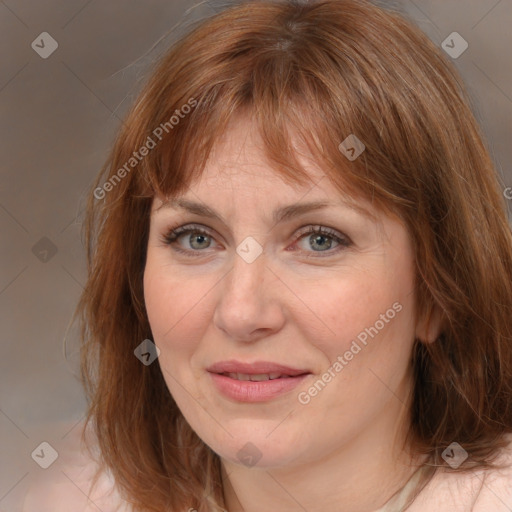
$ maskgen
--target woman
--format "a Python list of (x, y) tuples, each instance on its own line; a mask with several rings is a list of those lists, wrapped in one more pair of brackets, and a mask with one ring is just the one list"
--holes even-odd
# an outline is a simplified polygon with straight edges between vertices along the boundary
[(497, 175), (469, 106), (468, 98), (454, 68), (424, 34), (398, 14), (361, 0), (320, 0), (307, 3), (260, 1), (232, 7), (200, 24), (165, 54), (126, 120), (90, 198), (87, 228), (89, 279), (79, 306), (83, 328), (83, 374), (90, 401), (87, 431), (98, 446), (98, 477), (106, 489), (111, 483), (119, 497), (104, 505), (91, 496), (90, 509), (110, 510), (116, 500), (135, 511), (330, 511), (358, 512), (512, 510), (512, 484), (512, 238)]

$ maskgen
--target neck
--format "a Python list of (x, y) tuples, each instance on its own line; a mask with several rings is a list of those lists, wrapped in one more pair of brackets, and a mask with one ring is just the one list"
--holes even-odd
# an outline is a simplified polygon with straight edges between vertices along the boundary
[(225, 503), (228, 512), (260, 512), (264, 510), (280, 510), (284, 512), (338, 512), (363, 512), (376, 511), (404, 486), (425, 458), (412, 456), (409, 450), (404, 450), (403, 442), (406, 431), (406, 407), (396, 399), (387, 414), (340, 444), (325, 457), (282, 467), (260, 468), (248, 468), (222, 459)]

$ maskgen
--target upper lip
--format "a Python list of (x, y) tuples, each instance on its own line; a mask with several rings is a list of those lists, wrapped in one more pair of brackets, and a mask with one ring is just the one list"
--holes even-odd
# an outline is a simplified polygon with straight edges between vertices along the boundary
[(264, 361), (257, 361), (250, 363), (245, 363), (234, 360), (227, 361), (220, 361), (208, 367), (207, 371), (218, 374), (225, 373), (236, 373), (252, 375), (279, 373), (283, 375), (295, 376), (310, 373), (309, 370), (294, 368), (276, 363)]

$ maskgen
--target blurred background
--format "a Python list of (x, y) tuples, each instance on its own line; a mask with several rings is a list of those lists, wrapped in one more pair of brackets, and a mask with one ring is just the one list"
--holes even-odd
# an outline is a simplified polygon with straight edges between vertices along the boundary
[[(16, 503), (25, 492), (32, 475), (45, 471), (36, 459), (46, 442), (57, 449), (84, 417), (85, 402), (78, 376), (78, 339), (75, 327), (68, 330), (66, 347), (63, 340), (86, 278), (81, 229), (86, 194), (105, 159), (123, 118), (140, 90), (151, 64), (194, 22), (210, 15), (230, 4), (217, 2), (187, 2), (179, 0), (6, 0), (0, 1), (0, 76), (1, 164), (0, 220), (1, 238), (0, 303), (1, 325), (0, 392), (0, 511), (18, 511)], [(412, 18), (438, 46), (443, 47), (462, 74), (471, 95), (473, 110), (485, 133), (486, 142), (502, 178), (504, 194), (511, 212), (512, 204), (512, 148), (510, 136), (512, 124), (512, 70), (510, 61), (512, 0), (399, 0), (378, 3), (398, 8)]]

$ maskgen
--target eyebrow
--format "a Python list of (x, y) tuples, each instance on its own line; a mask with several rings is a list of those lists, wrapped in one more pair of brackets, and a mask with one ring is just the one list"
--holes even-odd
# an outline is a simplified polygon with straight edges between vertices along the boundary
[[(286, 221), (309, 212), (331, 207), (336, 207), (345, 206), (360, 213), (360, 209), (344, 202), (336, 203), (321, 201), (311, 201), (313, 202), (291, 204), (291, 205), (280, 207), (274, 210), (272, 217), (274, 224)], [(161, 205), (156, 211), (163, 209), (172, 208), (180, 209), (190, 213), (209, 218), (225, 223), (223, 219), (216, 211), (205, 205), (194, 201), (182, 198), (170, 198)], [(367, 216), (370, 213), (366, 212)]]

